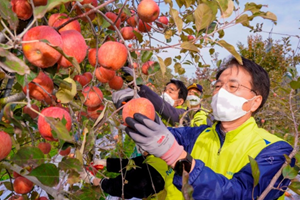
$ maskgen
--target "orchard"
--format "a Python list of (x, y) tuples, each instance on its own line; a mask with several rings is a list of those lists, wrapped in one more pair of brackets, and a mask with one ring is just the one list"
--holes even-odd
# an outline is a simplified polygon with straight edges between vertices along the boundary
[[(209, 106), (211, 95), (210, 87), (217, 69), (201, 61), (201, 49), (208, 48), (212, 57), (215, 52), (214, 46), (221, 46), (241, 62), (240, 55), (251, 57), (244, 52), (242, 47), (238, 50), (223, 39), (228, 27), (240, 24), (246, 29), (258, 31), (251, 22), (254, 17), (276, 22), (277, 16), (269, 11), (263, 11), (263, 5), (227, 0), (176, 1), (166, 0), (162, 1), (148, 0), (135, 1), (63, 0), (0, 0), (0, 7), (0, 127), (0, 168), (1, 180), (10, 192), (6, 199), (82, 199), (99, 199), (106, 196), (99, 188), (83, 182), (78, 175), (92, 164), (95, 157), (105, 158), (109, 156), (129, 158), (135, 145), (123, 131), (126, 117), (138, 112), (145, 114), (154, 120), (155, 116), (154, 106), (146, 99), (140, 98), (136, 95), (139, 84), (145, 84), (158, 93), (162, 92), (165, 84), (172, 78), (178, 78), (187, 83), (192, 80), (185, 76), (185, 65), (193, 65), (197, 68), (195, 81), (208, 88), (205, 92), (206, 102)], [(279, 79), (273, 86), (273, 92), (284, 99), (279, 100), (285, 105), (284, 115), (291, 120), (286, 124), (282, 122), (280, 135), (298, 147), (299, 115), (295, 110), (299, 109), (295, 96), (300, 87), (300, 81), (294, 66), (300, 62), (300, 55), (296, 54), (286, 62), (285, 69), (269, 69), (269, 73), (278, 72), (281, 77), (289, 71), (291, 80), (279, 89)], [(123, 117), (112, 101), (112, 93), (129, 87), (135, 90), (135, 98), (124, 104)], [(294, 168), (283, 167), (283, 173), (290, 178), (297, 175), (300, 162), (300, 156), (296, 147), (292, 155), (286, 155), (287, 162), (291, 162), (290, 158), (296, 154), (297, 163)], [(277, 111), (259, 114), (261, 125), (273, 129), (270, 125), (272, 115), (281, 112)], [(114, 144), (111, 146), (97, 146), (95, 141), (107, 138)], [(160, 53), (165, 52), (171, 49), (177, 49), (179, 53), (163, 59)], [(109, 177), (109, 173), (102, 167), (95, 173), (98, 178)], [(36, 186), (46, 192), (49, 197), (44, 197), (35, 191)], [(295, 181), (290, 187), (299, 194), (299, 182)], [(125, 66), (130, 67), (133, 73), (129, 76), (122, 70)], [(114, 129), (118, 129), (118, 137), (111, 137)], [(276, 54), (277, 49), (273, 48), (270, 53)], [(269, 103), (269, 112), (275, 106)], [(217, 59), (216, 66), (220, 66), (221, 60)], [(283, 47), (287, 54), (292, 53)]]

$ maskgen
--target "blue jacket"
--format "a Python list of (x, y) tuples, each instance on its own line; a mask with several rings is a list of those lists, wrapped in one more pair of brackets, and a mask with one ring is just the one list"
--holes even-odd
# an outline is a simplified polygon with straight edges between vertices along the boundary
[[(223, 162), (216, 162), (216, 166), (213, 165), (211, 160), (215, 161), (215, 157), (222, 159), (222, 150), (224, 155), (228, 147), (227, 132), (225, 139), (220, 130), (220, 124), (215, 124), (211, 129), (207, 126), (194, 127), (168, 128), (175, 137), (179, 144), (184, 146), (184, 149), (192, 155), (197, 151), (198, 157), (194, 157), (196, 162), (195, 166), (189, 177), (189, 184), (193, 186), (194, 190), (193, 197), (196, 200), (231, 200), (252, 199), (253, 178), (249, 161), (243, 161), (246, 163), (243, 167), (234, 169), (232, 173), (223, 172), (219, 169), (217, 169), (219, 165), (236, 165), (244, 158), (232, 158), (236, 155), (240, 155), (241, 151), (245, 151), (244, 155), (250, 154), (257, 161), (260, 171), (260, 178), (259, 183), (254, 190), (254, 198), (258, 197), (264, 190), (268, 186), (270, 181), (285, 162), (284, 154), (289, 155), (293, 148), (286, 142), (267, 132), (263, 129), (258, 128), (253, 118), (250, 118), (247, 122), (253, 131), (246, 130), (246, 133), (242, 133), (242, 138), (232, 140), (237, 149), (231, 149), (231, 155), (223, 158)], [(284, 193), (282, 191), (272, 189), (265, 199), (276, 199)], [(175, 174), (173, 184), (180, 190), (182, 186), (182, 178)], [(204, 153), (210, 156), (203, 158), (212, 167), (207, 167), (205, 163), (200, 159)], [(284, 180), (281, 186), (287, 186), (291, 180)], [(282, 181), (283, 177), (280, 177), (274, 186), (277, 186)], [(202, 134), (204, 137), (204, 141), (199, 140)], [(257, 155), (252, 153), (252, 150), (257, 152)], [(254, 149), (258, 146), (259, 150)], [(219, 170), (219, 173), (214, 172)], [(238, 135), (239, 133), (234, 133)]]

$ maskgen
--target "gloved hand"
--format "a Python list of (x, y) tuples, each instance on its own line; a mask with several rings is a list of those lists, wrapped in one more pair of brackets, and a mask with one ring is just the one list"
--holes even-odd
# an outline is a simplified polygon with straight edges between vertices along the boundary
[(183, 151), (183, 146), (179, 145), (176, 140), (172, 134), (162, 122), (160, 118), (156, 117), (155, 121), (150, 120), (149, 118), (141, 114), (136, 113), (133, 118), (127, 117), (125, 120), (129, 127), (125, 129), (126, 133), (135, 141), (138, 146), (149, 153), (166, 161), (167, 164), (170, 165), (176, 161)]
[(123, 106), (122, 102), (127, 102), (133, 98), (134, 94), (134, 90), (130, 88), (125, 88), (127, 89), (117, 91), (112, 94), (112, 98), (113, 102), (117, 109), (121, 107), (122, 106)]

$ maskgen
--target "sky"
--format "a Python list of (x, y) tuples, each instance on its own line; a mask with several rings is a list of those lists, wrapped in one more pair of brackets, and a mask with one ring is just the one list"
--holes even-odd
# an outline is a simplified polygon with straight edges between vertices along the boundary
[[(300, 5), (298, 0), (248, 0), (250, 1), (243, 0), (239, 0), (239, 5), (242, 11), (244, 8), (244, 4), (247, 2), (253, 2), (257, 4), (267, 5), (269, 7), (264, 7), (260, 10), (265, 11), (270, 11), (277, 16), (277, 26), (272, 21), (264, 19), (260, 17), (255, 18), (254, 20), (250, 22), (250, 25), (254, 26), (258, 23), (263, 23), (263, 32), (257, 33), (262, 36), (263, 40), (264, 40), (271, 36), (274, 40), (278, 40), (289, 35), (294, 35), (290, 39), (293, 49), (296, 49), (300, 38), (294, 36), (300, 36), (299, 30), (300, 26), (300, 19), (299, 15)], [(239, 24), (224, 30), (226, 35), (222, 38), (232, 45), (236, 47), (236, 43), (240, 42), (245, 45), (247, 44), (247, 37), (253, 34), (250, 29)], [(184, 67), (186, 71), (185, 75), (190, 78), (195, 77), (196, 66), (186, 65), (182, 67)], [(223, 48), (219, 47), (215, 47), (215, 51), (219, 53), (219, 59), (223, 59), (231, 54)], [(168, 49), (168, 53), (162, 53), (158, 54), (163, 58), (171, 57), (179, 54), (179, 51), (175, 49)], [(201, 54), (203, 55), (204, 59), (207, 64), (212, 64), (211, 59), (208, 52), (208, 49), (202, 49)], [(272, 29), (272, 34), (270, 35), (269, 33)], [(300, 67), (298, 67), (298, 72), (300, 71)], [(173, 69), (172, 65), (170, 69)]]

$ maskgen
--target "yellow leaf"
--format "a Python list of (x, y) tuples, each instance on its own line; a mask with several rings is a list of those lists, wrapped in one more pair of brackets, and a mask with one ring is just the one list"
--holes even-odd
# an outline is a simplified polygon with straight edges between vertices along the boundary
[(171, 7), (170, 12), (170, 13), (175, 23), (179, 33), (182, 31), (183, 22), (181, 18), (180, 16), (179, 18), (179, 13), (176, 9), (172, 9)]
[(228, 6), (226, 10), (223, 12), (221, 16), (222, 18), (226, 18), (230, 17), (232, 13), (234, 8), (234, 4), (232, 0), (229, 0), (228, 2)]
[(193, 44), (187, 41), (186, 41), (181, 44), (181, 48), (192, 51), (199, 52), (199, 49)]
[(202, 30), (200, 29), (206, 28), (210, 25), (213, 20), (213, 12), (209, 6), (203, 3), (201, 3), (196, 9), (194, 13), (195, 21), (195, 23), (197, 31)]
[(238, 55), (238, 53), (232, 45), (223, 40), (219, 40), (221, 41), (216, 42), (223, 47), (231, 53), (237, 60), (241, 65), (243, 64), (242, 59), (240, 55), (239, 53)]
[(77, 92), (76, 85), (75, 81), (69, 77), (67, 78), (65, 78), (64, 81), (71, 84), (71, 89), (67, 87), (63, 86), (65, 85), (61, 83), (59, 88), (56, 94), (57, 100), (58, 98), (61, 102), (62, 103), (68, 103), (73, 100), (73, 99)]
[(166, 71), (166, 67), (164, 62), (162, 58), (158, 56), (157, 56), (160, 66), (160, 67), (162, 74), (163, 78), (164, 76)]

